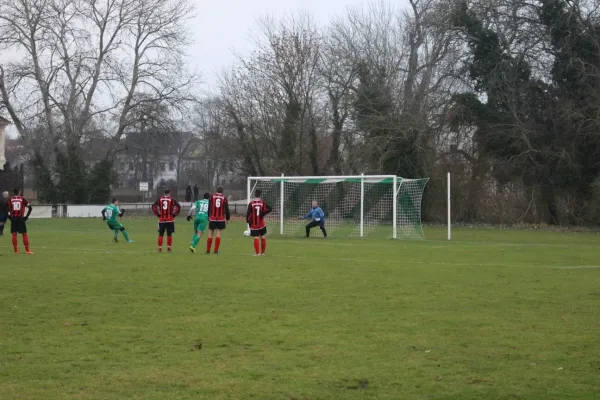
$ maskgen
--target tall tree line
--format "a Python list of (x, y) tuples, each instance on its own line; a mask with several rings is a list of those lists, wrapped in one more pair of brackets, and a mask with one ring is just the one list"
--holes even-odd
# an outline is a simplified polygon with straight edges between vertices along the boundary
[(271, 174), (305, 175), (377, 173), (394, 174), (409, 178), (428, 176), (432, 178), (425, 201), (425, 218), (442, 218), (445, 205), (445, 172), (452, 171), (454, 178), (455, 217), (460, 220), (505, 223), (528, 222), (556, 224), (598, 222), (600, 152), (599, 114), (600, 24), (598, 8), (590, 2), (553, 0), (526, 2), (518, 0), (470, 1), (412, 0), (408, 9), (398, 9), (384, 2), (351, 9), (325, 27), (317, 27), (309, 15), (296, 15), (278, 20), (264, 19), (260, 22), (262, 36), (257, 39), (254, 53), (240, 58), (237, 68), (223, 73), (219, 91), (214, 94), (212, 105), (220, 110), (220, 140), (237, 159), (240, 175)]
[[(252, 53), (239, 56), (236, 65), (219, 75), (218, 89), (201, 100), (191, 94), (198, 87), (193, 74), (187, 73), (183, 59), (190, 37), (183, 27), (190, 10), (187, 0), (77, 0), (0, 0), (0, 8), (13, 11), (0, 15), (0, 46), (18, 47), (26, 53), (25, 59), (0, 69), (0, 89), (3, 104), (23, 137), (36, 144), (37, 180), (46, 182), (67, 198), (84, 197), (60, 181), (83, 180), (78, 171), (85, 171), (87, 181), (108, 175), (111, 159), (128, 133), (140, 125), (140, 116), (163, 109), (171, 116), (181, 113), (182, 104), (192, 105), (193, 125), (211, 167), (243, 177), (249, 175), (396, 174), (407, 178), (431, 176), (425, 199), (425, 219), (443, 219), (445, 203), (445, 173), (452, 172), (455, 220), (501, 223), (533, 222), (554, 224), (597, 223), (600, 218), (600, 137), (599, 122), (600, 14), (595, 0), (542, 0), (530, 2), (519, 0), (411, 0), (404, 10), (391, 3), (375, 2), (351, 9), (319, 27), (309, 14), (291, 14), (284, 18), (264, 17), (258, 21), (259, 32)], [(81, 165), (80, 148), (91, 134), (112, 138), (105, 162), (89, 170), (68, 167)]]

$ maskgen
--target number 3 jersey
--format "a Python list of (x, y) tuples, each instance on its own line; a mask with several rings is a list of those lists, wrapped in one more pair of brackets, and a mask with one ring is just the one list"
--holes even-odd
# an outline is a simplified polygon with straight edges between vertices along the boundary
[(178, 215), (181, 209), (180, 205), (175, 199), (170, 196), (162, 196), (153, 204), (152, 209), (153, 213), (159, 218), (159, 222), (173, 222), (175, 217)]
[(209, 207), (208, 211), (209, 217), (209, 221), (218, 222), (223, 222), (230, 219), (230, 215), (227, 198), (221, 193), (214, 193), (209, 200)]
[(266, 227), (266, 223), (264, 218), (267, 214), (271, 212), (271, 208), (260, 198), (256, 198), (251, 201), (248, 206), (246, 220), (249, 225), (251, 230), (258, 230)]

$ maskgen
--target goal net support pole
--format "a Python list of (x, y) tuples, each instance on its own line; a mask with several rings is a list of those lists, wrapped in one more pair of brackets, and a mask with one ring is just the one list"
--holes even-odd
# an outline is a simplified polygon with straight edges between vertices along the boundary
[(316, 201), (325, 213), (325, 226), (330, 236), (366, 237), (372, 235), (394, 238), (424, 238), (421, 220), (421, 206), (424, 190), (429, 178), (417, 179), (406, 179), (392, 175), (321, 176), (287, 176), (283, 175), (276, 177), (248, 177), (247, 186), (247, 197), (249, 202), (256, 189), (261, 189), (263, 199), (274, 209), (266, 218), (271, 226), (278, 227), (280, 235), (300, 236), (304, 234), (304, 227), (309, 220), (301, 221), (299, 217), (303, 217), (310, 211), (312, 202)]
[(447, 235), (449, 242), (451, 239), (451, 175), (449, 171), (447, 174)]

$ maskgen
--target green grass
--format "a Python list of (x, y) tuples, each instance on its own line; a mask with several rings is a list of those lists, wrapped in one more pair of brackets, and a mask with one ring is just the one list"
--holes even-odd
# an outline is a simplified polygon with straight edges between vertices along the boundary
[(221, 256), (188, 253), (191, 223), (178, 222), (174, 254), (155, 254), (155, 222), (148, 219), (124, 220), (135, 244), (113, 243), (111, 233), (100, 220), (31, 220), (29, 226), (34, 256), (10, 254), (9, 237), (1, 237), (0, 278), (0, 399), (448, 399), (600, 399), (600, 268), (598, 235), (494, 230), (456, 230), (453, 242), (446, 242), (444, 230), (426, 230), (427, 241), (269, 238), (267, 257), (250, 257), (252, 241), (242, 236), (243, 226), (234, 224), (225, 232)]

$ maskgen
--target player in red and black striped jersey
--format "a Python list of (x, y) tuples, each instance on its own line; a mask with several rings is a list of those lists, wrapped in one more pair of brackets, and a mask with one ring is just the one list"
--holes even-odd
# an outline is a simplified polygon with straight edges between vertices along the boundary
[(167, 251), (171, 253), (172, 239), (172, 235), (175, 231), (175, 225), (174, 220), (181, 210), (180, 204), (170, 195), (170, 190), (166, 189), (163, 196), (156, 200), (152, 207), (152, 213), (159, 218), (158, 231), (159, 234), (158, 239), (158, 251), (162, 253), (163, 239), (165, 232), (167, 233)]
[(230, 218), (230, 213), (227, 199), (223, 194), (223, 188), (218, 186), (217, 192), (211, 195), (209, 199), (208, 216), (209, 214), (209, 229), (207, 241), (207, 247), (206, 254), (210, 254), (214, 234), (215, 238), (215, 244), (214, 253), (218, 255), (219, 251), (221, 238), (221, 231), (226, 229), (226, 225)]
[[(12, 197), (8, 201), (8, 217), (11, 221), (11, 226), (12, 242), (15, 254), (18, 254), (18, 242), (17, 235), (21, 233), (24, 246), (27, 254), (33, 254), (30, 250), (26, 224), (26, 222), (32, 211), (32, 207), (29, 203), (20, 193), (19, 189), (14, 189)], [(25, 213), (26, 207), (28, 210), (26, 214)]]
[[(251, 235), (254, 239), (254, 243), (255, 255), (265, 255), (266, 247), (266, 237), (267, 231), (265, 217), (268, 214), (272, 211), (271, 207), (261, 198), (262, 192), (261, 190), (255, 190), (255, 199), (252, 199), (248, 205), (246, 220), (250, 227), (250, 231)], [(259, 238), (260, 240), (260, 248), (259, 245)]]

